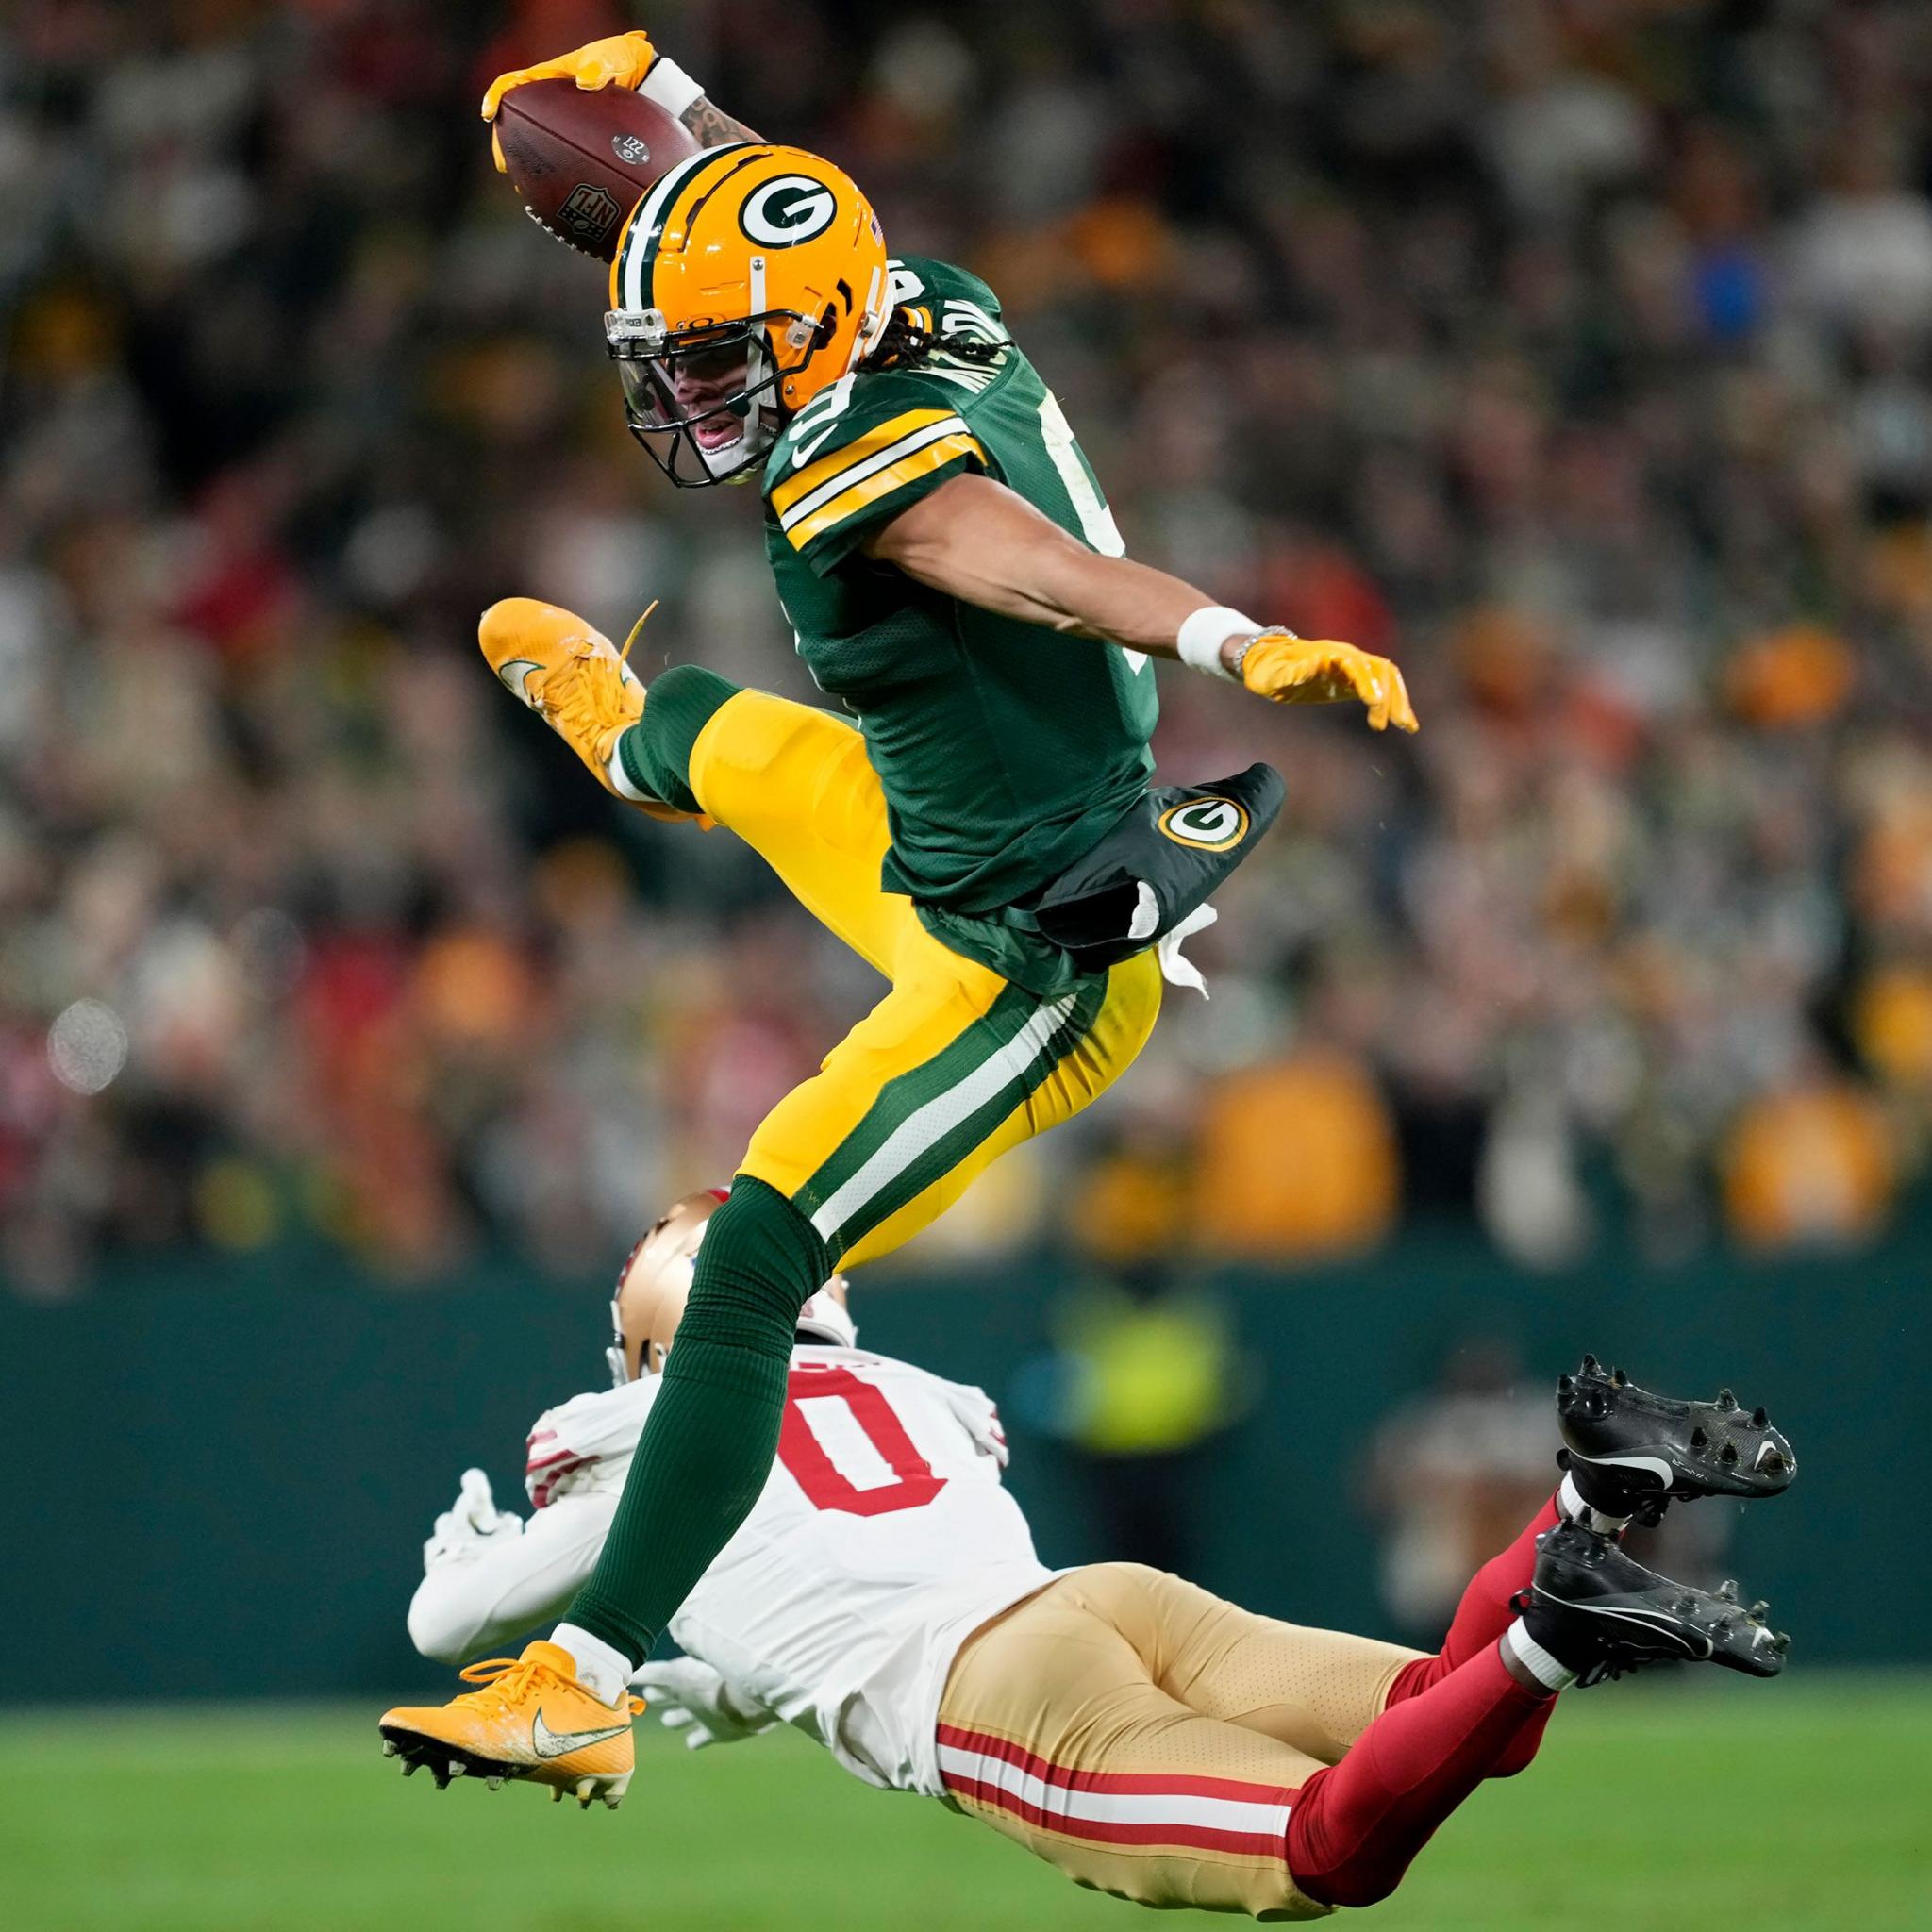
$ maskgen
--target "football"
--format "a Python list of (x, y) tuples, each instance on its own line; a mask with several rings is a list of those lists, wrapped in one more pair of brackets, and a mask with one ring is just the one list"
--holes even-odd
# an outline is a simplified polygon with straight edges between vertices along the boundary
[(493, 124), (508, 176), (530, 216), (557, 239), (605, 261), (612, 260), (625, 219), (639, 200), (670, 167), (698, 150), (699, 142), (671, 113), (629, 90), (614, 87), (585, 92), (569, 79), (550, 79), (515, 87), (503, 98)]

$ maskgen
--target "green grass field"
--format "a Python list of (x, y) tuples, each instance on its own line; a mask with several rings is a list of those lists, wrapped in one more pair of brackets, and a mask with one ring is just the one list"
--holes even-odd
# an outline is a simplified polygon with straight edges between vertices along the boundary
[[(404, 1783), (377, 1751), (372, 1712), (324, 1707), (0, 1720), (0, 1919), (11, 1932), (336, 1932), (374, 1925), (415, 1932), (1068, 1932), (1142, 1924), (1135, 1907), (1078, 1890), (1003, 1840), (932, 1803), (867, 1790), (791, 1734), (691, 1757), (654, 1734), (622, 1811), (553, 1807), (529, 1790)], [(1727, 1923), (1760, 1932), (1881, 1932), (1932, 1926), (1932, 1679), (1820, 1675), (1767, 1687), (1730, 1681), (1617, 1686), (1573, 1698), (1528, 1775), (1484, 1790), (1441, 1834), (1396, 1899), (1376, 1909), (1377, 1928), (1623, 1928)]]

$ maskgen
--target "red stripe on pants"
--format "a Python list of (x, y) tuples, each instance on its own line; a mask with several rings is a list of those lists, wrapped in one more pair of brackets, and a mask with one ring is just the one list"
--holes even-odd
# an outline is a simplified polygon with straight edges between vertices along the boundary
[(1246, 1803), (1286, 1804), (1293, 1795), (1289, 1788), (1223, 1777), (1184, 1774), (1112, 1773), (1063, 1767), (1016, 1743), (991, 1734), (941, 1724), (936, 1734), (940, 1744), (994, 1757), (1062, 1790), (1126, 1794), (1156, 1793), (1224, 1799)]
[(948, 1773), (943, 1778), (949, 1791), (1042, 1829), (1097, 1843), (1141, 1846), (1165, 1846), (1277, 1858), (1284, 1857), (1284, 1842), (1280, 1835), (1221, 1829), (1196, 1824), (1148, 1822), (1127, 1823), (1079, 1818), (1046, 1809), (999, 1787)]

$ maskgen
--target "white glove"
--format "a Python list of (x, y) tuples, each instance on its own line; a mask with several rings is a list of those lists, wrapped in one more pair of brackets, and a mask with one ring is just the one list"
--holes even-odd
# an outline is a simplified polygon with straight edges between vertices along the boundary
[(776, 1724), (775, 1714), (758, 1707), (745, 1707), (733, 1699), (723, 1676), (711, 1667), (694, 1658), (685, 1657), (642, 1666), (632, 1676), (631, 1683), (657, 1710), (666, 1729), (684, 1732), (686, 1747), (694, 1751), (717, 1742), (735, 1742), (757, 1735)]
[(444, 1563), (464, 1560), (477, 1553), (488, 1542), (521, 1537), (524, 1520), (514, 1512), (496, 1509), (488, 1474), (476, 1467), (464, 1471), (457, 1504), (435, 1519), (432, 1536), (424, 1545), (425, 1574)]
[(974, 1386), (947, 1383), (943, 1385), (945, 1399), (955, 1417), (972, 1437), (978, 1453), (991, 1457), (1002, 1470), (1008, 1465), (1009, 1452), (995, 1405), (983, 1390)]

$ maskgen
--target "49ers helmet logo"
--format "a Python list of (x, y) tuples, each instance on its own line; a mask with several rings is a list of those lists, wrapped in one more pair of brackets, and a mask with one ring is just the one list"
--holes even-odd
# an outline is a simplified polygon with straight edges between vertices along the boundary
[(766, 182), (746, 198), (740, 214), (741, 228), (753, 242), (769, 248), (789, 247), (815, 238), (830, 226), (837, 214), (837, 196), (829, 185), (807, 175), (791, 173)]
[(1235, 800), (1208, 794), (1170, 807), (1158, 820), (1158, 830), (1176, 842), (1210, 851), (1228, 850), (1246, 837), (1250, 822), (1246, 809)]

